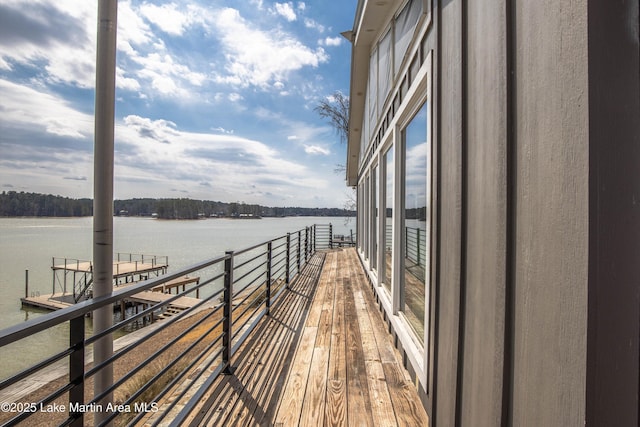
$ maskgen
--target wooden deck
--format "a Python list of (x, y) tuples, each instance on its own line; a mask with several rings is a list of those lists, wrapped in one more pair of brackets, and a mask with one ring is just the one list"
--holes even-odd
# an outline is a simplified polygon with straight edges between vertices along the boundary
[(231, 363), (238, 368), (233, 374), (220, 377), (210, 388), (190, 421), (192, 425), (353, 426), (428, 426), (427, 416), (419, 400), (415, 387), (403, 366), (370, 290), (354, 249), (349, 247), (314, 256), (301, 276), (284, 295), (236, 354)]

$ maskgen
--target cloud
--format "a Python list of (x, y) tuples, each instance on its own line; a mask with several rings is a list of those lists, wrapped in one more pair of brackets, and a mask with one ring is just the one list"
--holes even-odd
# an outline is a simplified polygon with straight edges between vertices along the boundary
[(147, 182), (152, 188), (170, 188), (180, 182), (186, 188), (203, 190), (210, 187), (217, 197), (228, 199), (234, 194), (241, 194), (251, 185), (256, 185), (262, 193), (278, 193), (307, 192), (328, 187), (325, 178), (314, 176), (303, 164), (285, 158), (281, 153), (262, 142), (229, 134), (206, 133), (182, 131), (172, 122), (161, 119), (157, 120), (129, 115), (116, 130), (117, 148), (116, 159), (117, 179), (126, 182)]
[(326, 148), (320, 146), (312, 145), (305, 145), (305, 151), (307, 154), (318, 155), (323, 155), (327, 156), (331, 154), (330, 150)]
[(328, 46), (339, 46), (341, 45), (343, 40), (341, 37), (337, 36), (338, 37), (326, 37), (326, 38), (319, 41), (320, 46), (321, 45)]
[(74, 6), (63, 0), (51, 4), (22, 0), (16, 0), (8, 4), (0, 4), (0, 67), (6, 70), (13, 70), (18, 65), (30, 68), (42, 79), (57, 83), (61, 83), (84, 88), (93, 87), (95, 80), (95, 64), (96, 16), (95, 7), (89, 2), (73, 2)]
[[(333, 38), (323, 34), (325, 21), (306, 19), (313, 6), (294, 0), (234, 2), (210, 2), (186, 0), (118, 0), (118, 49), (116, 73), (116, 166), (117, 197), (136, 196), (166, 197), (169, 190), (187, 191), (190, 197), (229, 200), (252, 189), (247, 201), (272, 204), (288, 195), (303, 204), (315, 205), (310, 195), (339, 182), (320, 161), (325, 156), (336, 156), (326, 127), (321, 125), (311, 109), (319, 97), (337, 84), (339, 72), (329, 77), (322, 74), (335, 69), (328, 54)], [(91, 196), (95, 67), (97, 3), (78, 0), (0, 0), (0, 183), (22, 189), (84, 197)]]
[(213, 24), (218, 32), (225, 56), (224, 73), (217, 72), (216, 81), (225, 84), (230, 84), (241, 87), (256, 86), (266, 90), (276, 82), (285, 80), (290, 73), (306, 67), (317, 67), (322, 63), (328, 61), (329, 57), (322, 48), (312, 49), (306, 46), (294, 37), (276, 28), (268, 31), (262, 31), (249, 24), (240, 14), (238, 10), (230, 8), (226, 8), (219, 11), (212, 16)]
[(69, 102), (55, 95), (23, 85), (17, 84), (0, 78), (0, 93), (2, 93), (2, 102), (0, 106), (0, 124), (4, 131), (3, 141), (6, 136), (6, 130), (13, 128), (26, 129), (39, 129), (50, 135), (67, 136), (76, 139), (85, 139), (93, 136), (93, 126), (94, 120), (92, 115), (82, 113), (71, 107)]
[(234, 134), (234, 129), (228, 130), (222, 127), (211, 128), (212, 131), (230, 135)]
[[(137, 7), (130, 1), (121, 1), (119, 5), (118, 30), (119, 67), (128, 71), (127, 75), (119, 72), (117, 83), (119, 88), (139, 92), (142, 98), (155, 97), (179, 99), (184, 102), (198, 97), (199, 91), (192, 89), (201, 87), (209, 80), (203, 65), (198, 69), (193, 66), (184, 50), (168, 48), (165, 39), (172, 41), (188, 40), (190, 36), (189, 31), (196, 26), (202, 28), (203, 21), (202, 12), (195, 4), (180, 8), (174, 3), (164, 4), (160, 6), (146, 2)], [(153, 30), (158, 29), (158, 34)]]
[(140, 8), (140, 11), (144, 17), (157, 26), (164, 32), (174, 36), (182, 36), (186, 29), (193, 21), (193, 17), (189, 12), (189, 7), (186, 14), (182, 12), (175, 3), (164, 4), (160, 6), (144, 2)]
[(312, 19), (306, 17), (304, 21), (305, 27), (317, 30), (320, 34), (325, 32), (325, 27), (316, 21)]
[(152, 120), (147, 118), (143, 118), (135, 115), (130, 115), (124, 118), (124, 125), (136, 131), (140, 137), (154, 140), (166, 144), (170, 144), (173, 137), (174, 138), (180, 134), (175, 130), (176, 124), (170, 121), (159, 119), (161, 120)]
[(235, 93), (230, 93), (228, 96), (229, 101), (233, 102), (237, 102), (243, 99), (244, 99), (242, 95), (238, 93), (234, 92)]
[(154, 93), (164, 96), (186, 99), (192, 96), (186, 87), (198, 87), (202, 86), (207, 78), (205, 74), (191, 70), (188, 66), (175, 61), (171, 54), (164, 52), (152, 52), (145, 55), (137, 53), (130, 55), (131, 60), (141, 67), (135, 72), (140, 80), (144, 80), (149, 84)]
[(295, 21), (297, 18), (296, 14), (294, 10), (292, 2), (286, 3), (274, 3), (275, 12), (279, 15), (283, 17), (290, 22)]
[(141, 86), (138, 80), (131, 78), (125, 76), (126, 72), (122, 68), (118, 67), (116, 69), (116, 88), (135, 92), (140, 90)]

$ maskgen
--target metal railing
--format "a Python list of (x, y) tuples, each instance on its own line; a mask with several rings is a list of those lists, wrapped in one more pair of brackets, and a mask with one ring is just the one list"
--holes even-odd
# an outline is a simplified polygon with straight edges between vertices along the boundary
[(405, 227), (405, 237), (404, 241), (405, 245), (405, 255), (407, 259), (424, 268), (426, 268), (426, 231), (423, 229), (415, 227)]
[[(146, 423), (156, 425), (169, 419), (174, 426), (187, 417), (208, 387), (221, 373), (232, 371), (231, 361), (235, 352), (285, 289), (293, 282), (316, 251), (331, 247), (331, 226), (317, 224), (245, 249), (227, 252), (222, 256), (204, 261), (187, 268), (114, 291), (111, 295), (95, 298), (0, 331), (0, 350), (35, 334), (68, 324), (68, 347), (1, 381), (0, 393), (22, 381), (31, 381), (66, 360), (68, 364), (67, 380), (55, 390), (26, 406), (23, 396), (14, 406), (18, 411), (1, 425), (15, 425), (61, 399), (66, 399), (66, 418), (60, 425), (83, 425), (85, 412), (97, 408), (105, 410), (99, 403), (108, 395), (115, 395), (117, 404), (100, 426), (119, 418), (119, 424), (134, 424), (144, 418)], [(124, 301), (134, 301), (136, 295), (187, 274), (200, 275), (200, 282), (159, 303), (132, 314), (103, 332), (85, 337), (85, 317), (96, 309)], [(188, 308), (155, 324), (136, 341), (119, 349), (104, 363), (90, 367), (85, 359), (85, 350), (98, 340), (142, 319), (158, 317), (170, 307), (187, 301)], [(125, 375), (115, 376), (112, 387), (89, 401), (85, 400), (85, 385), (97, 372), (109, 365), (115, 367), (134, 356), (142, 361), (127, 369)], [(184, 319), (189, 327), (175, 323)], [(187, 378), (192, 387), (183, 386)], [(165, 399), (171, 391), (172, 399)], [(198, 291), (200, 299), (193, 297)], [(198, 381), (199, 387), (192, 389)]]

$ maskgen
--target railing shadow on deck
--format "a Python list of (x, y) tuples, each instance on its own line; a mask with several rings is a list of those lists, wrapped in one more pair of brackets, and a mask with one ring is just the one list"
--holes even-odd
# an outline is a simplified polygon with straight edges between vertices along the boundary
[[(93, 417), (92, 412), (97, 410), (106, 411), (108, 415), (102, 426), (116, 419), (119, 425), (132, 425), (144, 420), (153, 420), (152, 425), (169, 422), (176, 426), (188, 417), (214, 381), (223, 372), (232, 373), (231, 362), (239, 348), (262, 319), (283, 304), (273, 305), (284, 295), (292, 298), (293, 293), (284, 293), (295, 281), (297, 290), (308, 296), (313, 294), (313, 288), (300, 288), (305, 282), (303, 272), (317, 250), (330, 248), (332, 239), (332, 226), (317, 224), (263, 243), (202, 262), (188, 268), (115, 291), (111, 295), (89, 300), (0, 331), (0, 350), (35, 334), (68, 324), (68, 348), (53, 355), (45, 355), (44, 349), (35, 349), (43, 353), (43, 360), (0, 382), (0, 394), (9, 411), (0, 412), (0, 424), (14, 425), (31, 417), (30, 422), (65, 425), (82, 425)], [(165, 301), (134, 314), (105, 331), (86, 337), (85, 317), (97, 309), (115, 303), (187, 274), (200, 275), (200, 282)], [(198, 302), (180, 313), (159, 322), (138, 340), (117, 351), (106, 362), (92, 367), (84, 355), (92, 344), (133, 322), (152, 317), (158, 318), (172, 303), (197, 293), (200, 297)], [(21, 396), (16, 390), (66, 359), (69, 367), (66, 377), (51, 383), (38, 395)], [(110, 364), (114, 369), (114, 386), (97, 396), (93, 396), (92, 385), (94, 375)], [(106, 407), (100, 405), (103, 397), (114, 394), (118, 406)], [(46, 413), (46, 408), (65, 409)], [(283, 314), (292, 315), (291, 310), (284, 309)]]
[(193, 417), (187, 420), (190, 426), (209, 425), (245, 425), (250, 424), (273, 425), (278, 403), (284, 390), (285, 381), (301, 336), (301, 331), (316, 291), (325, 256), (319, 253), (312, 258), (281, 300), (274, 304), (271, 315), (267, 320), (260, 323), (247, 342), (240, 348), (234, 359), (234, 365), (238, 365), (238, 370), (231, 375), (221, 376), (210, 390)]

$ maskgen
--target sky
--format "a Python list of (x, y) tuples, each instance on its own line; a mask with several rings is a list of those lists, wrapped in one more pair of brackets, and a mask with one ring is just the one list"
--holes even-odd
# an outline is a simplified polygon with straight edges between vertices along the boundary
[[(268, 206), (343, 207), (349, 193), (343, 174), (333, 172), (337, 164), (345, 164), (346, 147), (333, 128), (314, 111), (319, 102), (338, 91), (349, 94), (350, 43), (339, 34), (352, 28), (357, 0), (306, 1), (230, 0), (119, 0), (118, 11), (115, 124), (114, 198), (184, 198), (261, 204)], [(76, 198), (93, 197), (93, 165), (97, 0), (0, 0), (0, 191), (38, 192)]]

